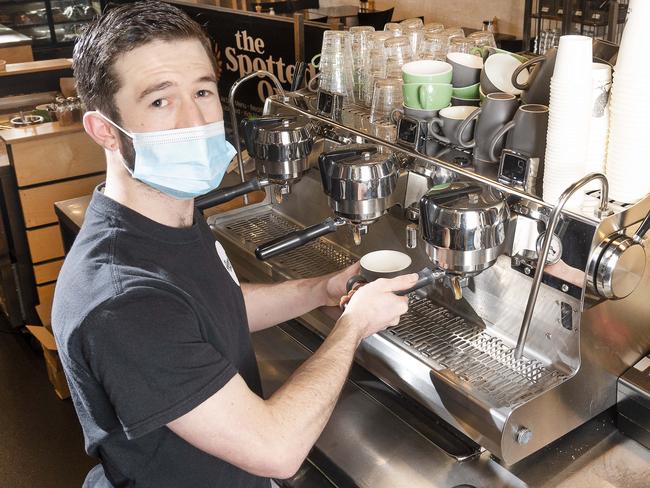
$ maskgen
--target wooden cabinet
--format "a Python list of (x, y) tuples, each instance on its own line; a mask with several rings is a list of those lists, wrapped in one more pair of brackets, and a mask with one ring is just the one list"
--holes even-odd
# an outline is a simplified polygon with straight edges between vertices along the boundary
[(20, 216), (12, 221), (11, 230), (15, 240), (20, 241), (21, 234), (25, 250), (17, 253), (25, 256), (21, 269), (27, 269), (29, 277), (28, 281), (31, 285), (31, 293), (21, 293), (24, 308), (34, 309), (36, 305), (44, 316), (49, 321), (56, 280), (63, 263), (64, 247), (54, 208), (55, 202), (91, 194), (96, 186), (105, 180), (105, 160), (103, 149), (97, 145), (86, 135), (81, 124), (62, 127), (55, 122), (24, 129), (14, 129), (0, 130), (0, 137), (4, 142), (8, 161), (14, 174), (12, 191), (4, 197), (5, 208), (12, 208)]

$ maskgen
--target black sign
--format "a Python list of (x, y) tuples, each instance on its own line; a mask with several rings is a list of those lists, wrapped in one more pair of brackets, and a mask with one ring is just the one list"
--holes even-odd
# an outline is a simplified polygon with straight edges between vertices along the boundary
[[(204, 26), (214, 42), (214, 53), (217, 64), (217, 73), (220, 96), (224, 110), (228, 110), (228, 94), (233, 83), (240, 78), (257, 70), (266, 70), (275, 75), (287, 91), (290, 87), (295, 67), (294, 26), (293, 18), (258, 14), (227, 9), (204, 7), (177, 2), (171, 2), (188, 13), (191, 17)], [(247, 82), (238, 89), (234, 103), (239, 116), (262, 113), (265, 99), (276, 91), (271, 80), (267, 78), (256, 78)], [(307, 62), (320, 51), (323, 32), (329, 27), (325, 24), (321, 27), (308, 26), (308, 41), (305, 46), (305, 53)], [(311, 63), (305, 75), (306, 82), (310, 80), (317, 72)]]

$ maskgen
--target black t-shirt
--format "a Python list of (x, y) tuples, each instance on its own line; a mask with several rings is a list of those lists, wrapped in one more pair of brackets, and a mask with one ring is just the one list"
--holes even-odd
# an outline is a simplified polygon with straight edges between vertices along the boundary
[(104, 473), (93, 471), (85, 485), (104, 486), (107, 480), (115, 486), (170, 487), (269, 487), (269, 480), (254, 476), (190, 445), (167, 428), (166, 424), (192, 410), (220, 389), (238, 372), (253, 391), (261, 395), (260, 379), (251, 343), (242, 293), (223, 250), (200, 215), (195, 213), (193, 227), (180, 229), (161, 225), (118, 203), (96, 190), (87, 211), (84, 223), (59, 275), (54, 299), (52, 324), (74, 404), (83, 429), (87, 453), (101, 459)]

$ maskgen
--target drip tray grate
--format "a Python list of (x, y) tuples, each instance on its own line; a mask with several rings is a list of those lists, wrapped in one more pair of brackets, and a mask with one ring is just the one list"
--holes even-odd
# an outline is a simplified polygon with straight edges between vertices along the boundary
[(524, 358), (515, 360), (513, 350), (498, 338), (487, 333), (482, 326), (472, 324), (427, 299), (412, 297), (409, 312), (402, 317), (399, 325), (381, 333), (385, 337), (399, 344), (424, 361), (430, 363), (437, 363), (435, 367), (443, 366), (453, 372), (460, 380), (464, 381), (490, 399), (490, 403), (499, 407), (508, 407), (521, 403), (562, 382), (567, 377), (564, 373), (552, 369), (533, 359)]
[[(481, 326), (473, 324), (429, 300), (413, 296), (411, 300), (409, 312), (402, 317), (399, 325), (381, 333), (383, 337), (399, 345), (434, 369), (444, 366), (496, 407), (517, 405), (561, 382), (567, 377), (564, 373), (552, 369), (533, 359), (524, 358), (516, 361), (512, 349), (498, 338), (491, 335)], [(312, 277), (339, 270), (353, 263), (355, 259), (343, 249), (320, 239), (305, 246), (269, 260), (270, 265), (284, 268), (292, 278)], [(251, 216), (226, 223), (222, 230), (230, 233), (250, 248), (301, 228), (273, 211), (255, 216)]]
[[(287, 270), (292, 278), (304, 278), (318, 276), (342, 269), (350, 265), (355, 261), (353, 257), (338, 247), (321, 239), (319, 239), (304, 246), (269, 260), (272, 265), (278, 265)], [(301, 229), (285, 218), (272, 212), (227, 223), (225, 228), (239, 238), (242, 242), (256, 246), (287, 234), (287, 233)]]

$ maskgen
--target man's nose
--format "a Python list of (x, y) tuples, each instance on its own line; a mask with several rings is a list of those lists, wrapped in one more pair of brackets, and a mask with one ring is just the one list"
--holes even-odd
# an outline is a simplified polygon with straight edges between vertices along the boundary
[(184, 128), (205, 125), (207, 122), (195, 98), (189, 98), (184, 100), (183, 100), (181, 109), (178, 114), (176, 128)]

